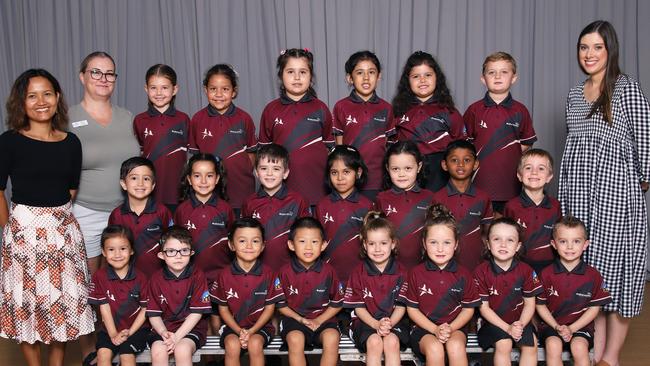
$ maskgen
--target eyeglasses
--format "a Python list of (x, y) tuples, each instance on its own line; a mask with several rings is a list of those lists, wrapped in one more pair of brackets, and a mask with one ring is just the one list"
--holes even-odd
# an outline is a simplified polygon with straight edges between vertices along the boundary
[(108, 82), (114, 82), (117, 78), (118, 74), (111, 72), (102, 72), (101, 70), (97, 69), (86, 70), (89, 72), (90, 76), (93, 80), (101, 80), (103, 76), (106, 80)]
[(192, 252), (192, 248), (183, 248), (181, 249), (167, 249), (163, 250), (163, 253), (168, 257), (176, 257), (179, 252), (182, 256), (190, 256)]

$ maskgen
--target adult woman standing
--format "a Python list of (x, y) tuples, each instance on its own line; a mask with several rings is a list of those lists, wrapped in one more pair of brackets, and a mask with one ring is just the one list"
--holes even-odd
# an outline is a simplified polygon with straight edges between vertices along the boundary
[[(7, 122), (9, 130), (0, 136), (0, 224), (3, 228), (2, 267), (0, 271), (0, 336), (19, 341), (27, 365), (40, 365), (40, 342), (50, 344), (49, 365), (62, 365), (66, 342), (93, 331), (93, 317), (91, 308), (87, 303), (87, 284), (89, 280), (85, 259), (85, 250), (79, 226), (71, 212), (71, 201), (79, 184), (81, 161), (81, 143), (73, 133), (64, 132), (68, 122), (67, 108), (58, 81), (48, 72), (42, 69), (30, 69), (21, 74), (14, 83), (7, 104)], [(11, 213), (10, 214), (4, 193), (8, 177), (12, 183)]]
[(70, 108), (70, 119), (73, 131), (82, 142), (83, 156), (81, 177), (79, 191), (74, 204), (73, 211), (81, 226), (87, 250), (89, 271), (93, 274), (99, 266), (101, 258), (100, 239), (101, 232), (106, 225), (111, 211), (123, 202), (123, 198), (119, 182), (119, 171), (121, 163), (130, 157), (139, 155), (139, 148), (132, 129), (133, 116), (131, 112), (110, 103), (117, 77), (113, 58), (105, 52), (94, 52), (85, 57), (80, 66), (79, 78), (84, 89), (83, 100)]
[[(80, 66), (79, 77), (84, 89), (82, 102), (70, 108), (71, 129), (79, 138), (82, 143), (83, 155), (81, 175), (78, 193), (73, 206), (73, 212), (80, 224), (86, 246), (88, 267), (91, 275), (100, 267), (101, 259), (100, 238), (102, 230), (106, 227), (111, 211), (123, 202), (123, 198), (119, 182), (119, 170), (122, 162), (130, 157), (139, 155), (140, 151), (132, 129), (133, 115), (128, 111), (112, 104), (110, 99), (113, 93), (117, 77), (114, 59), (106, 52), (93, 52), (84, 58)], [(94, 348), (94, 340), (90, 337), (82, 337), (80, 344), (85, 364), (89, 364), (95, 355), (89, 356)]]
[(639, 315), (643, 301), (647, 232), (647, 212), (644, 194), (647, 190), (650, 177), (650, 107), (637, 82), (621, 72), (618, 63), (618, 42), (614, 28), (607, 21), (595, 21), (583, 29), (578, 39), (577, 56), (580, 67), (588, 76), (587, 80), (571, 89), (567, 98), (566, 113), (568, 135), (561, 164), (559, 196), (564, 214), (572, 214), (586, 222), (591, 242), (584, 256), (586, 262), (596, 267), (604, 277), (613, 299), (612, 303), (604, 307), (605, 313), (596, 321), (595, 358), (602, 365), (617, 365), (621, 349), (628, 331), (630, 318)]

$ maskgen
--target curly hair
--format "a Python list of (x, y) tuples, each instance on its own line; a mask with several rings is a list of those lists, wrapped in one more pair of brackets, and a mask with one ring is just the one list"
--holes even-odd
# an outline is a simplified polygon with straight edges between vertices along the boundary
[(408, 111), (410, 103), (416, 97), (410, 87), (409, 78), (412, 69), (417, 66), (426, 65), (432, 68), (436, 77), (436, 85), (432, 96), (438, 104), (450, 110), (455, 108), (454, 100), (446, 83), (446, 78), (440, 66), (431, 54), (421, 51), (417, 51), (410, 55), (405, 64), (400, 78), (398, 84), (396, 94), (392, 101), (394, 116), (399, 118)]

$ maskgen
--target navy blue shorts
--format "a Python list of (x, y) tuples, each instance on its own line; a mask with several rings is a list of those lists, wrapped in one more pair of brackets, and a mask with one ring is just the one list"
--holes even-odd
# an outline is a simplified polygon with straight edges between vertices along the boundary
[(288, 351), (288, 346), (286, 340), (287, 334), (292, 331), (299, 331), (303, 333), (305, 338), (305, 350), (311, 350), (314, 348), (322, 348), (322, 344), (320, 341), (320, 334), (327, 329), (335, 329), (339, 331), (335, 318), (323, 324), (317, 329), (314, 331), (302, 324), (292, 318), (282, 317), (280, 323), (280, 333), (283, 343), (280, 349), (282, 351)]
[(112, 351), (113, 355), (128, 354), (137, 354), (146, 349), (147, 343), (147, 338), (151, 330), (147, 328), (140, 328), (125, 341), (119, 345), (114, 345), (108, 333), (104, 330), (98, 331), (97, 336), (96, 349), (107, 348)]

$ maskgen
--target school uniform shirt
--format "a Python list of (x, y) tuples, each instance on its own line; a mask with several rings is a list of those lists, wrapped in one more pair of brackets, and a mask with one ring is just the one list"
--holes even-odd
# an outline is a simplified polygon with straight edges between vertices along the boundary
[(438, 104), (435, 98), (431, 97), (426, 102), (421, 102), (414, 98), (411, 103), (411, 106), (403, 116), (397, 117), (395, 121), (398, 141), (404, 141), (409, 140), (415, 142), (421, 153), (426, 155), (434, 153), (444, 152), (448, 144), (453, 141), (460, 139), (465, 139), (465, 129), (462, 117), (455, 108), (449, 109)]
[(251, 217), (260, 221), (264, 227), (265, 233), (265, 248), (261, 258), (266, 265), (270, 266), (273, 271), (276, 271), (289, 262), (290, 254), (287, 243), (289, 230), (294, 221), (299, 217), (309, 216), (309, 207), (300, 194), (289, 189), (284, 183), (278, 192), (270, 197), (261, 186), (257, 193), (249, 197), (245, 202), (242, 208), (242, 217)]
[[(171, 332), (176, 332), (191, 313), (210, 314), (212, 310), (208, 288), (207, 281), (203, 272), (195, 268), (190, 263), (181, 274), (177, 277), (165, 266), (152, 275), (149, 281), (147, 296), (146, 317), (161, 317), (167, 330)], [(191, 331), (204, 340), (207, 334), (207, 317), (203, 316)]]
[(523, 260), (530, 263), (534, 262), (538, 263), (552, 261), (554, 258), (554, 254), (551, 244), (553, 226), (558, 219), (562, 217), (560, 201), (546, 194), (540, 204), (536, 205), (523, 189), (518, 197), (513, 198), (506, 203), (504, 210), (504, 216), (511, 218), (517, 222), (524, 230), (524, 236), (522, 242), (524, 248), (523, 255)]
[(154, 193), (157, 200), (165, 204), (174, 205), (179, 204), (179, 188), (184, 165), (187, 159), (187, 154), (189, 134), (189, 116), (171, 106), (162, 114), (155, 107), (149, 106), (148, 110), (139, 114), (134, 118), (133, 125), (134, 133), (138, 141), (143, 156), (152, 161), (155, 166), (157, 181)]
[[(227, 306), (231, 312), (236, 322), (240, 327), (248, 329), (256, 324), (266, 305), (274, 304), (279, 300), (282, 293), (279, 280), (269, 267), (265, 265), (258, 259), (249, 272), (242, 269), (235, 259), (229, 267), (220, 272), (215, 282), (211, 285), (210, 294), (213, 303), (223, 306)], [(270, 322), (266, 326), (273, 330)]]
[(369, 100), (365, 101), (353, 90), (348, 97), (342, 99), (335, 104), (333, 111), (333, 136), (342, 136), (343, 144), (354, 146), (358, 149), (368, 169), (368, 179), (363, 189), (368, 190), (381, 190), (383, 178), (383, 159), (386, 151), (387, 139), (396, 134), (393, 117), (392, 106), (374, 93)]
[[(373, 262), (367, 258), (355, 268), (350, 277), (345, 291), (343, 307), (348, 308), (364, 308), (371, 314), (374, 319), (379, 319), (391, 316), (396, 306), (404, 306), (396, 303), (400, 289), (406, 277), (402, 267), (392, 256), (388, 262), (383, 272), (379, 270)], [(357, 318), (353, 315), (353, 320), (355, 328), (361, 320)]]
[(405, 191), (394, 186), (390, 189), (379, 193), (376, 200), (376, 208), (384, 212), (389, 220), (394, 224), (399, 242), (399, 250), (397, 258), (398, 262), (405, 268), (412, 268), (421, 262), (422, 254), (422, 233), (426, 212), (431, 203), (433, 195), (431, 191), (421, 188), (416, 184), (411, 190)]
[(469, 106), (463, 117), (467, 131), (467, 136), (476, 146), (480, 166), (475, 175), (473, 182), (488, 193), (493, 201), (506, 201), (514, 197), (519, 193), (520, 185), (516, 175), (517, 167), (522, 154), (521, 145), (532, 145), (537, 139), (530, 115), (526, 107), (512, 98), (511, 93), (501, 103), (497, 104), (486, 91), (485, 97)]
[(361, 246), (361, 242), (359, 233), (363, 224), (363, 219), (367, 212), (373, 208), (375, 204), (356, 190), (343, 199), (338, 192), (334, 191), (320, 200), (315, 210), (316, 216), (325, 229), (325, 235), (329, 243), (322, 255), (324, 259), (334, 267), (340, 280), (346, 283), (352, 270), (361, 262), (359, 255)]
[(399, 301), (409, 307), (418, 308), (430, 320), (437, 325), (445, 323), (451, 323), (458, 315), (462, 308), (472, 308), (479, 307), (481, 303), (473, 278), (470, 272), (457, 264), (453, 258), (442, 270), (427, 257), (424, 262), (413, 268), (408, 275), (400, 290)]
[(222, 159), (227, 175), (228, 183), (226, 188), (229, 202), (234, 208), (240, 208), (245, 198), (255, 191), (255, 179), (253, 173), (254, 168), (248, 154), (255, 152), (257, 145), (255, 134), (255, 127), (249, 114), (232, 104), (231, 104), (224, 114), (220, 114), (215, 108), (209, 105), (196, 113), (190, 123), (190, 153), (210, 153)]
[(524, 298), (533, 298), (542, 292), (542, 285), (533, 269), (528, 265), (517, 260), (513, 260), (509, 268), (504, 270), (492, 260), (481, 262), (474, 272), (474, 278), (477, 286), (478, 292), (482, 302), (488, 302), (491, 309), (504, 321), (509, 324), (520, 319), (524, 304)]
[[(606, 288), (602, 277), (596, 269), (581, 261), (572, 271), (568, 271), (560, 261), (556, 260), (542, 271), (540, 278), (544, 289), (536, 298), (537, 303), (546, 305), (559, 325), (569, 325), (578, 320), (589, 307), (606, 305), (612, 301), (609, 292)], [(593, 320), (586, 328), (593, 333), (594, 325)], [(549, 326), (542, 322), (542, 327)]]
[[(92, 305), (100, 305), (107, 304), (109, 305), (115, 327), (119, 331), (130, 328), (137, 317), (146, 305), (146, 297), (145, 293), (147, 286), (146, 276), (131, 264), (125, 277), (121, 279), (110, 265), (101, 268), (93, 274), (89, 288), (88, 303)], [(102, 330), (106, 331), (105, 323), (100, 321)], [(148, 327), (145, 323), (143, 326)]]
[[(280, 285), (283, 292), (277, 304), (277, 308), (288, 307), (305, 318), (310, 319), (315, 319), (329, 307), (341, 307), (343, 303), (344, 291), (344, 286), (339, 280), (333, 267), (320, 258), (307, 269), (293, 256), (290, 263), (284, 266), (279, 273)], [(334, 317), (327, 322), (336, 322), (336, 318)]]
[(269, 103), (264, 109), (261, 117), (259, 139), (260, 144), (276, 143), (285, 147), (289, 153), (289, 167), (291, 172), (287, 180), (289, 188), (300, 193), (310, 205), (315, 205), (326, 193), (322, 182), (325, 176), (325, 171), (328, 149), (334, 145), (334, 138), (332, 134), (332, 116), (327, 106), (321, 101), (308, 93), (299, 101), (293, 101), (283, 93), (281, 97)]
[(157, 256), (159, 249), (159, 241), (162, 235), (169, 226), (173, 225), (172, 215), (168, 209), (163, 204), (159, 204), (150, 196), (143, 211), (139, 216), (130, 209), (128, 197), (125, 199), (124, 203), (113, 210), (109, 217), (108, 225), (120, 225), (128, 227), (132, 232), (134, 237), (135, 267), (147, 276), (149, 276), (162, 267), (162, 262)]
[(489, 195), (471, 184), (465, 192), (461, 192), (449, 181), (445, 187), (433, 194), (433, 202), (442, 204), (449, 209), (458, 224), (459, 230), (459, 250), (458, 263), (472, 272), (482, 261), (482, 256), (484, 245), (481, 234), (482, 226), (490, 223), (494, 217), (491, 202)]
[(174, 214), (174, 222), (187, 228), (192, 236), (193, 262), (197, 267), (204, 272), (210, 283), (215, 280), (218, 271), (229, 266), (231, 262), (231, 252), (228, 246), (228, 234), (229, 228), (235, 218), (233, 211), (229, 204), (220, 198), (214, 191), (212, 196), (204, 203), (197, 199), (195, 194), (191, 193), (188, 199), (182, 202), (177, 208)]

